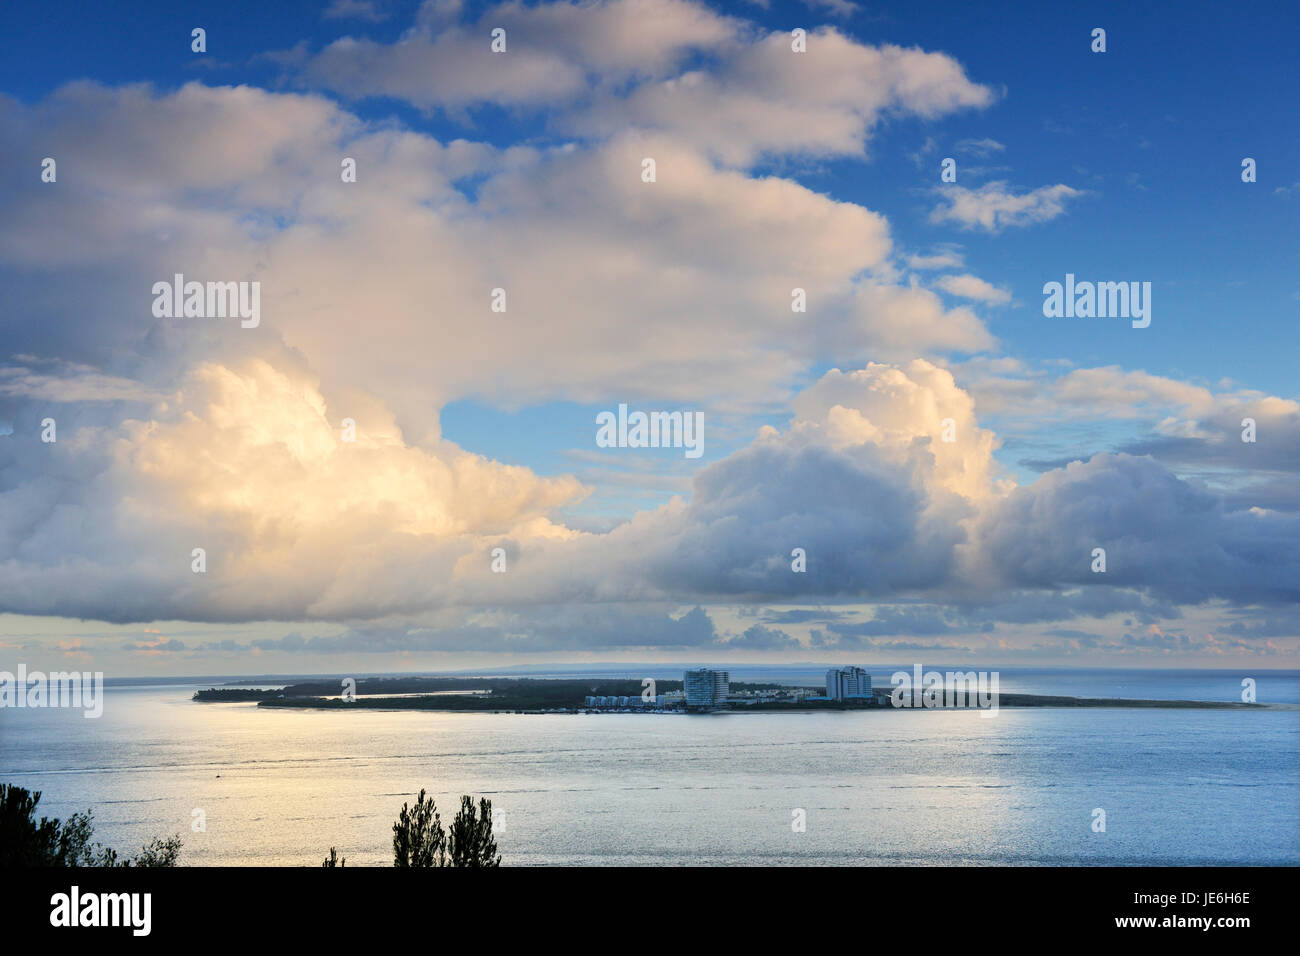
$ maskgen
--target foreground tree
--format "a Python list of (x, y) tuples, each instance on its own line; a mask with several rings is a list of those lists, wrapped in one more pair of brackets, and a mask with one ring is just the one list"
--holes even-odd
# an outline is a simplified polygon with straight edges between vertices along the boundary
[(448, 831), (442, 825), (434, 800), (422, 788), (413, 807), (404, 803), (393, 829), (394, 865), (399, 868), (463, 867), (470, 868), (498, 867), (501, 861), (492, 830), (491, 801), (480, 799), (477, 811), (470, 796), (462, 796), (461, 806)]
[(450, 828), (448, 836), (448, 853), (452, 866), (472, 868), (499, 867), (501, 859), (497, 852), (497, 847), (492, 830), (491, 801), (480, 798), (477, 814), (471, 796), (463, 795), (461, 807)]
[(156, 839), (145, 846), (136, 858), (121, 857), (113, 850), (92, 842), (93, 826), (91, 813), (74, 813), (66, 822), (44, 817), (37, 820), (35, 811), (42, 793), (0, 783), (0, 868), (31, 867), (175, 867), (182, 844), (179, 835), (164, 839)]
[(127, 859), (116, 865), (142, 867), (172, 867), (176, 866), (183, 843), (179, 835), (174, 835), (168, 838), (157, 838), (145, 845), (136, 857)]
[(421, 789), (414, 807), (404, 803), (393, 829), (394, 866), (400, 868), (427, 868), (447, 866), (446, 853), (446, 834), (441, 824), (434, 800), (426, 797), (426, 791)]

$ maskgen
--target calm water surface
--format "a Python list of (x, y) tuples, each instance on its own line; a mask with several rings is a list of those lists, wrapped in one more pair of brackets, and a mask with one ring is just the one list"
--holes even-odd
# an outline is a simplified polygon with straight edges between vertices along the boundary
[[(354, 864), (390, 864), (391, 825), (402, 803), (423, 786), (435, 794), (446, 820), (462, 792), (491, 797), (501, 823), (498, 841), (507, 864), (746, 864), (755, 863), (908, 864), (985, 863), (1300, 864), (1300, 709), (1246, 712), (1100, 709), (1004, 709), (994, 718), (953, 711), (711, 715), (537, 715), (259, 709), (253, 704), (196, 704), (189, 696), (204, 683), (109, 688), (103, 718), (88, 721), (75, 711), (0, 710), (0, 780), (44, 791), (41, 810), (54, 817), (93, 807), (99, 840), (124, 852), (157, 835), (180, 832), (186, 865), (317, 865), (332, 844)], [(1096, 676), (1003, 673), (1003, 689), (1104, 696), (1236, 698), (1234, 675)], [(1300, 677), (1261, 677), (1261, 699), (1300, 701)], [(1092, 811), (1100, 806), (1108, 815), (1105, 834), (1091, 831)], [(792, 832), (792, 810), (806, 811), (807, 831)], [(194, 809), (205, 811), (206, 833), (191, 830)]]

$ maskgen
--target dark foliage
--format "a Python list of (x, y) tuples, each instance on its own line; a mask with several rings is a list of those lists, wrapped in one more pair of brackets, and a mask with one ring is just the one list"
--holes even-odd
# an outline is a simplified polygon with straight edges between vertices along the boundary
[(92, 842), (93, 826), (91, 813), (75, 813), (65, 821), (43, 817), (37, 819), (35, 812), (42, 793), (0, 783), (0, 868), (37, 867), (168, 867), (176, 865), (182, 843), (179, 836), (155, 840), (145, 846), (135, 858), (119, 857), (116, 851)]
[(426, 868), (447, 866), (447, 838), (433, 799), (426, 797), (426, 791), (422, 789), (413, 808), (404, 803), (393, 829), (394, 866), (400, 868)]
[(461, 807), (448, 830), (443, 827), (434, 801), (422, 788), (413, 807), (404, 803), (393, 829), (394, 865), (399, 868), (419, 868), (452, 867), (475, 868), (498, 867), (501, 860), (492, 830), (491, 801), (480, 799), (477, 809), (469, 795), (462, 796)]
[(501, 859), (492, 831), (491, 802), (486, 799), (480, 799), (477, 814), (471, 796), (463, 795), (461, 807), (450, 828), (448, 835), (448, 853), (452, 866), (471, 868), (499, 867)]

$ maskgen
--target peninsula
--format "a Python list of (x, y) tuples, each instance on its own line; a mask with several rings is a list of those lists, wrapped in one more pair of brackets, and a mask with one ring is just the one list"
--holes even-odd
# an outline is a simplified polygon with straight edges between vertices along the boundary
[[(693, 710), (752, 712), (801, 712), (863, 710), (900, 711), (913, 708), (892, 706), (890, 687), (871, 688), (860, 696), (837, 699), (824, 697), (822, 688), (766, 683), (729, 683), (726, 697), (706, 708), (688, 707), (682, 681), (475, 677), (377, 677), (343, 681), (309, 681), (276, 688), (216, 687), (195, 692), (193, 699), (200, 702), (254, 702), (263, 707), (332, 709), (408, 710), (531, 713), (683, 713)], [(1266, 705), (1221, 701), (1098, 698), (1001, 692), (995, 706), (1002, 708), (1050, 707), (1214, 709), (1262, 708)]]

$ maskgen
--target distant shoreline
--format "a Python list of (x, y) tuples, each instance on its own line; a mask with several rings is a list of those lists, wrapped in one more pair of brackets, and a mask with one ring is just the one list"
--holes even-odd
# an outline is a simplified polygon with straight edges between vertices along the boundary
[[(291, 685), (282, 689), (214, 688), (194, 693), (197, 702), (256, 702), (260, 707), (329, 710), (372, 710), (542, 714), (585, 714), (610, 713), (674, 714), (689, 713), (683, 706), (643, 706), (640, 681), (587, 681), (474, 678), (417, 678), (400, 681), (368, 679), (356, 682), (353, 699), (343, 699), (336, 687), (319, 683)], [(1270, 709), (1266, 704), (1221, 701), (1148, 699), (1000, 693), (995, 708), (1257, 709)], [(894, 707), (891, 701), (892, 688), (874, 688), (873, 698), (855, 701), (773, 699), (757, 696), (712, 710), (716, 713), (806, 713), (847, 711), (974, 710), (978, 707), (926, 706)], [(591, 694), (623, 697), (626, 705), (586, 706), (579, 702)], [(752, 695), (761, 695), (775, 685), (735, 685)], [(663, 681), (663, 689), (674, 690), (671, 682)]]
[[(358, 697), (352, 702), (334, 699), (290, 698), (260, 701), (257, 706), (304, 709), (330, 709), (413, 710), (451, 712), (551, 714), (556, 713), (581, 714), (686, 714), (686, 709), (626, 708), (573, 706), (569, 708), (452, 707), (446, 705), (446, 698), (408, 698)], [(1265, 709), (1269, 705), (1232, 702), (1111, 698), (1088, 698), (1018, 694), (1001, 695), (997, 709), (1052, 708)], [(886, 693), (883, 703), (856, 705), (837, 702), (792, 704), (777, 703), (727, 706), (710, 711), (714, 713), (801, 713), (857, 711), (977, 710), (973, 707), (932, 706), (898, 707), (892, 706)]]

